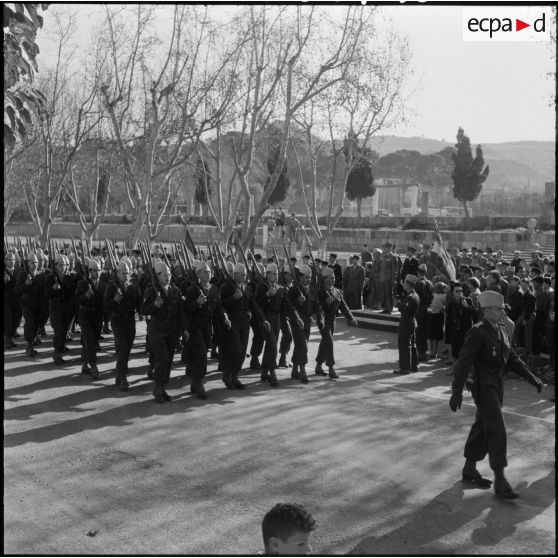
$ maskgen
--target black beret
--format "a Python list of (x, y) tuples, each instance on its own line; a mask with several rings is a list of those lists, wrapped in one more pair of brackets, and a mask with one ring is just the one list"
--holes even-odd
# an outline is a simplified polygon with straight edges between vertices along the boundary
[(329, 257), (337, 258), (338, 257), (336, 253), (330, 253), (330, 256)]

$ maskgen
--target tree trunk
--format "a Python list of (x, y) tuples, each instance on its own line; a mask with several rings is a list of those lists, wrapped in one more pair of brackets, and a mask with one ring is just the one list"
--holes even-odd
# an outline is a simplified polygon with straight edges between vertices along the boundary
[(470, 219), (469, 218), (469, 210), (466, 199), (465, 201), (464, 199), (463, 204), (465, 215), (466, 220)]
[(359, 221), (359, 225), (362, 225), (362, 204), (363, 198), (359, 197), (358, 197), (356, 201), (357, 201), (357, 214)]
[(138, 209), (131, 227), (128, 239), (132, 248), (136, 247), (140, 238), (143, 228), (147, 218), (147, 212), (142, 204)]
[(329, 238), (329, 234), (325, 231), (322, 237), (323, 238), (318, 239), (318, 248), (319, 256), (322, 260), (326, 257), (326, 253), (327, 243)]

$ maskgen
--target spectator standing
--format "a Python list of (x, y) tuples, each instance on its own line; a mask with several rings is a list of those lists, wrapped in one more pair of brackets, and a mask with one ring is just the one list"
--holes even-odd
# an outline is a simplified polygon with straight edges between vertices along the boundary
[(372, 253), (369, 251), (367, 243), (363, 243), (363, 248), (360, 255), (360, 258), (362, 266), (365, 266), (365, 264), (372, 261), (373, 259)]
[(335, 280), (334, 287), (338, 289), (343, 289), (343, 271), (341, 266), (337, 262), (337, 253), (331, 253), (329, 257), (329, 263), (326, 263), (327, 267), (333, 268)]
[(434, 359), (438, 358), (438, 347), (439, 343), (444, 337), (444, 315), (446, 300), (446, 295), (448, 288), (446, 284), (442, 282), (437, 282), (433, 287), (433, 297), (430, 305), (428, 309), (427, 322), (427, 335), (430, 351), (430, 358)]
[(425, 362), (427, 358), (428, 343), (427, 338), (427, 327), (428, 309), (433, 299), (433, 286), (430, 280), (426, 279), (427, 267), (426, 263), (418, 265), (418, 277), (415, 286), (415, 290), (419, 298), (419, 306), (416, 318), (417, 322), (416, 341), (419, 362)]
[(382, 313), (391, 314), (394, 306), (394, 293), (397, 281), (398, 263), (396, 258), (392, 251), (392, 244), (388, 242), (385, 242), (380, 273), (380, 280), (383, 284), (384, 290), (383, 308)]
[(535, 300), (535, 315), (533, 325), (533, 343), (532, 354), (537, 355), (544, 351), (546, 327), (550, 305), (550, 298), (547, 291), (543, 287), (544, 279), (540, 276), (533, 278), (532, 283), (534, 288)]
[(359, 263), (359, 257), (357, 254), (353, 254), (350, 259), (350, 265), (346, 267), (343, 277), (343, 288), (344, 298), (350, 310), (357, 309), (355, 310), (362, 309), (362, 294), (364, 286), (365, 272), (363, 267)]
[(463, 297), (463, 291), (460, 283), (454, 282), (451, 286), (451, 292), (452, 296), (448, 305), (446, 313), (445, 328), (445, 333), (446, 343), (451, 344), (451, 355), (453, 363), (457, 360), (467, 332), (473, 325), (474, 311), (471, 299)]
[(410, 274), (417, 276), (418, 272), (419, 262), (415, 255), (417, 250), (413, 247), (409, 246), (407, 249), (407, 256), (401, 267), (401, 272), (400, 285), (402, 286), (406, 276)]
[(407, 374), (418, 371), (418, 358), (415, 337), (417, 324), (416, 317), (418, 310), (420, 301), (415, 289), (417, 277), (412, 275), (407, 275), (404, 284), (404, 294), (399, 300), (398, 308), (399, 308), (401, 315), (398, 331), (399, 369), (394, 371), (395, 374)]
[(371, 275), (370, 290), (371, 288), (370, 301), (370, 307), (375, 310), (379, 310), (381, 309), (384, 296), (384, 284), (381, 279), (382, 255), (382, 250), (376, 247), (374, 250), (370, 277)]
[(520, 280), (520, 287), (522, 291), (522, 315), (521, 320), (522, 332), (517, 334), (520, 335), (523, 333), (523, 343), (528, 354), (532, 354), (533, 350), (533, 326), (535, 315), (536, 298), (533, 292), (532, 286), (528, 278), (524, 278)]

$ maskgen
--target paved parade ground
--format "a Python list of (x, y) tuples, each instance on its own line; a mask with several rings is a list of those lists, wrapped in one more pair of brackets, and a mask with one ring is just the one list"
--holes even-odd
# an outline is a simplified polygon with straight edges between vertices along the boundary
[[(420, 372), (402, 377), (391, 374), (397, 363), (396, 334), (348, 327), (339, 319), (335, 342), (339, 381), (311, 375), (307, 387), (290, 378), (290, 370), (278, 369), (279, 389), (259, 383), (259, 374), (245, 370), (242, 378), (249, 388), (243, 391), (226, 391), (212, 360), (207, 384), (209, 400), (205, 403), (188, 394), (188, 382), (177, 353), (169, 391), (176, 400), (163, 406), (153, 401), (143, 351), (145, 322), (138, 323), (138, 336), (130, 367), (131, 391), (121, 394), (114, 385), (112, 336), (101, 342), (99, 381), (80, 375), (79, 342), (71, 343), (65, 368), (56, 368), (50, 360), (52, 335), (46, 336), (35, 361), (23, 356), (24, 343), (5, 353), (4, 474), (4, 552), (11, 554), (231, 554), (252, 555), (262, 549), (260, 523), (265, 512), (279, 501), (295, 501), (304, 505), (318, 521), (313, 540), (313, 554), (505, 554), (542, 555), (555, 553), (555, 412), (553, 388), (545, 387), (540, 395), (523, 380), (506, 380), (505, 409), (509, 454), (508, 478), (521, 497), (510, 503), (496, 498), (492, 490), (474, 489), (461, 483), (463, 445), (474, 416), (474, 405), (467, 393), (461, 410), (454, 414), (448, 407), (450, 378), (441, 362), (420, 366)], [(314, 327), (310, 345), (311, 364), (316, 354), (318, 333)], [(486, 460), (478, 467), (482, 473), (492, 476)]]

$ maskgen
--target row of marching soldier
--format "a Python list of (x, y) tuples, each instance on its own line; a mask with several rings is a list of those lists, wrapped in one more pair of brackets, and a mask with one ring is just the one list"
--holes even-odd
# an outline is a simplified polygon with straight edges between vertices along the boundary
[[(103, 332), (103, 321), (110, 320), (115, 346), (115, 384), (121, 392), (129, 390), (128, 365), (136, 334), (136, 319), (146, 319), (147, 377), (153, 381), (153, 396), (157, 402), (164, 403), (172, 399), (167, 390), (176, 351), (180, 351), (190, 380), (190, 392), (201, 399), (207, 399), (204, 381), (207, 371), (208, 353), (218, 358), (223, 382), (227, 389), (244, 389), (240, 376), (248, 349), (250, 329), (252, 334), (250, 369), (261, 372), (260, 380), (275, 388), (280, 384), (276, 369), (292, 367), (291, 377), (307, 384), (308, 344), (314, 319), (321, 335), (314, 374), (336, 379), (333, 336), (337, 314), (341, 311), (351, 325), (357, 325), (339, 290), (334, 287), (334, 271), (330, 268), (319, 269), (309, 255), (299, 267), (294, 258), (279, 259), (276, 254), (263, 266), (261, 256), (246, 255), (240, 246), (226, 258), (216, 245), (208, 247), (208, 254), (197, 253), (198, 259), (192, 259), (184, 242), (173, 245), (172, 256), (163, 250), (153, 255), (147, 243), (140, 243), (139, 249), (119, 257), (115, 244), (107, 240), (104, 254), (88, 251), (84, 245), (60, 248), (52, 241), (46, 251), (30, 243), (11, 248), (5, 244), (5, 340), (5, 350), (18, 348), (14, 340), (22, 318), (27, 357), (34, 358), (46, 332), (44, 328), (49, 319), (53, 332), (53, 364), (64, 367), (70, 329), (78, 323), (81, 334), (81, 371), (95, 380), (101, 376), (96, 361)], [(292, 365), (286, 363), (292, 346)]]

